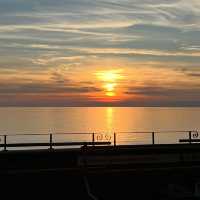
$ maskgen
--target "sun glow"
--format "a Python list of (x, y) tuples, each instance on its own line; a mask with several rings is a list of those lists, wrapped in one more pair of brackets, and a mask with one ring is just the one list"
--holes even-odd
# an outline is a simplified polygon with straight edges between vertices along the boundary
[(106, 92), (106, 95), (110, 97), (116, 96), (116, 93), (112, 92)]
[(109, 71), (105, 71), (97, 72), (96, 74), (99, 79), (106, 82), (114, 82), (122, 78), (122, 76), (118, 73), (122, 70), (118, 71), (120, 70), (111, 70)]
[(107, 92), (113, 92), (115, 90), (116, 84), (117, 83), (107, 83), (104, 85), (104, 89), (105, 88)]
[(122, 75), (120, 74), (121, 70), (122, 69), (116, 69), (118, 70), (101, 71), (95, 73), (98, 79), (101, 80), (102, 84), (102, 86), (104, 89), (105, 94), (107, 97), (111, 97), (116, 96), (117, 92), (117, 88), (119, 80), (122, 79)]

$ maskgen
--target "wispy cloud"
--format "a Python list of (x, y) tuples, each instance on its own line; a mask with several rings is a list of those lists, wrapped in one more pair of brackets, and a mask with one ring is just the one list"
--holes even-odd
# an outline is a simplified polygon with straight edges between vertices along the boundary
[(185, 56), (194, 57), (198, 57), (200, 56), (200, 52), (196, 51), (170, 51), (154, 50), (142, 49), (138, 49), (116, 48), (71, 48), (74, 50), (85, 52), (91, 54), (117, 54), (121, 55), (125, 54), (130, 55), (143, 55), (160, 56), (180, 56), (187, 57)]
[(43, 94), (47, 93), (60, 94), (58, 93), (67, 94), (79, 94), (95, 92), (99, 92), (102, 90), (101, 89), (94, 86), (85, 85), (85, 86), (76, 85), (70, 82), (66, 83), (69, 85), (64, 85), (62, 81), (57, 81), (55, 85), (55, 83), (17, 83), (13, 84), (15, 83), (8, 84), (10, 83), (0, 83), (0, 94), (38, 94), (42, 93)]
[(181, 99), (181, 98), (185, 99), (185, 97), (189, 97), (192, 99), (195, 97), (199, 97), (200, 99), (200, 85), (199, 85), (194, 88), (190, 88), (178, 87), (180, 88), (175, 87), (157, 86), (151, 86), (135, 87), (129, 88), (129, 90), (125, 93), (129, 94), (147, 96), (154, 97), (158, 98), (163, 97), (167, 99), (170, 98), (177, 98)]

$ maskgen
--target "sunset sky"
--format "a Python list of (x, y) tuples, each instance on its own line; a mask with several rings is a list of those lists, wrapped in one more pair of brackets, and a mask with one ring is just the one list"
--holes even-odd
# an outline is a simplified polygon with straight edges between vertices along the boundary
[(200, 105), (200, 0), (194, 0), (0, 0), (0, 106), (195, 106)]

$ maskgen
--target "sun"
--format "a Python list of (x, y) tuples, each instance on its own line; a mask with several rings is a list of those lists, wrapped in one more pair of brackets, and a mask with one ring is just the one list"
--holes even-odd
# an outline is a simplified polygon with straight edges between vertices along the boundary
[(110, 97), (115, 96), (116, 96), (115, 89), (115, 88), (117, 84), (115, 83), (106, 83), (104, 86), (106, 92), (106, 96)]
[(106, 96), (111, 97), (116, 96), (116, 93), (114, 92), (106, 92)]
[(107, 92), (113, 92), (115, 90), (116, 84), (117, 83), (107, 83), (104, 85), (104, 89), (105, 88)]
[(117, 87), (120, 79), (122, 79), (122, 75), (120, 74), (121, 70), (117, 69), (118, 70), (99, 71), (95, 73), (95, 74), (98, 79), (102, 82), (102, 87), (106, 96), (108, 97), (112, 97), (116, 96), (117, 92)]

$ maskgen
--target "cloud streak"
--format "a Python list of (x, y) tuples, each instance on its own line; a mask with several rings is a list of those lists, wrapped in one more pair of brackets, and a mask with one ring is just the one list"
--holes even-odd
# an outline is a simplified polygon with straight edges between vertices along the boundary
[(77, 86), (73, 85), (65, 86), (57, 84), (57, 85), (54, 83), (55, 84), (36, 83), (26, 83), (14, 84), (8, 84), (0, 83), (0, 94), (42, 94), (48, 93), (59, 94), (59, 93), (66, 94), (79, 94), (95, 92), (99, 92), (102, 90), (98, 88), (97, 88), (93, 86)]

